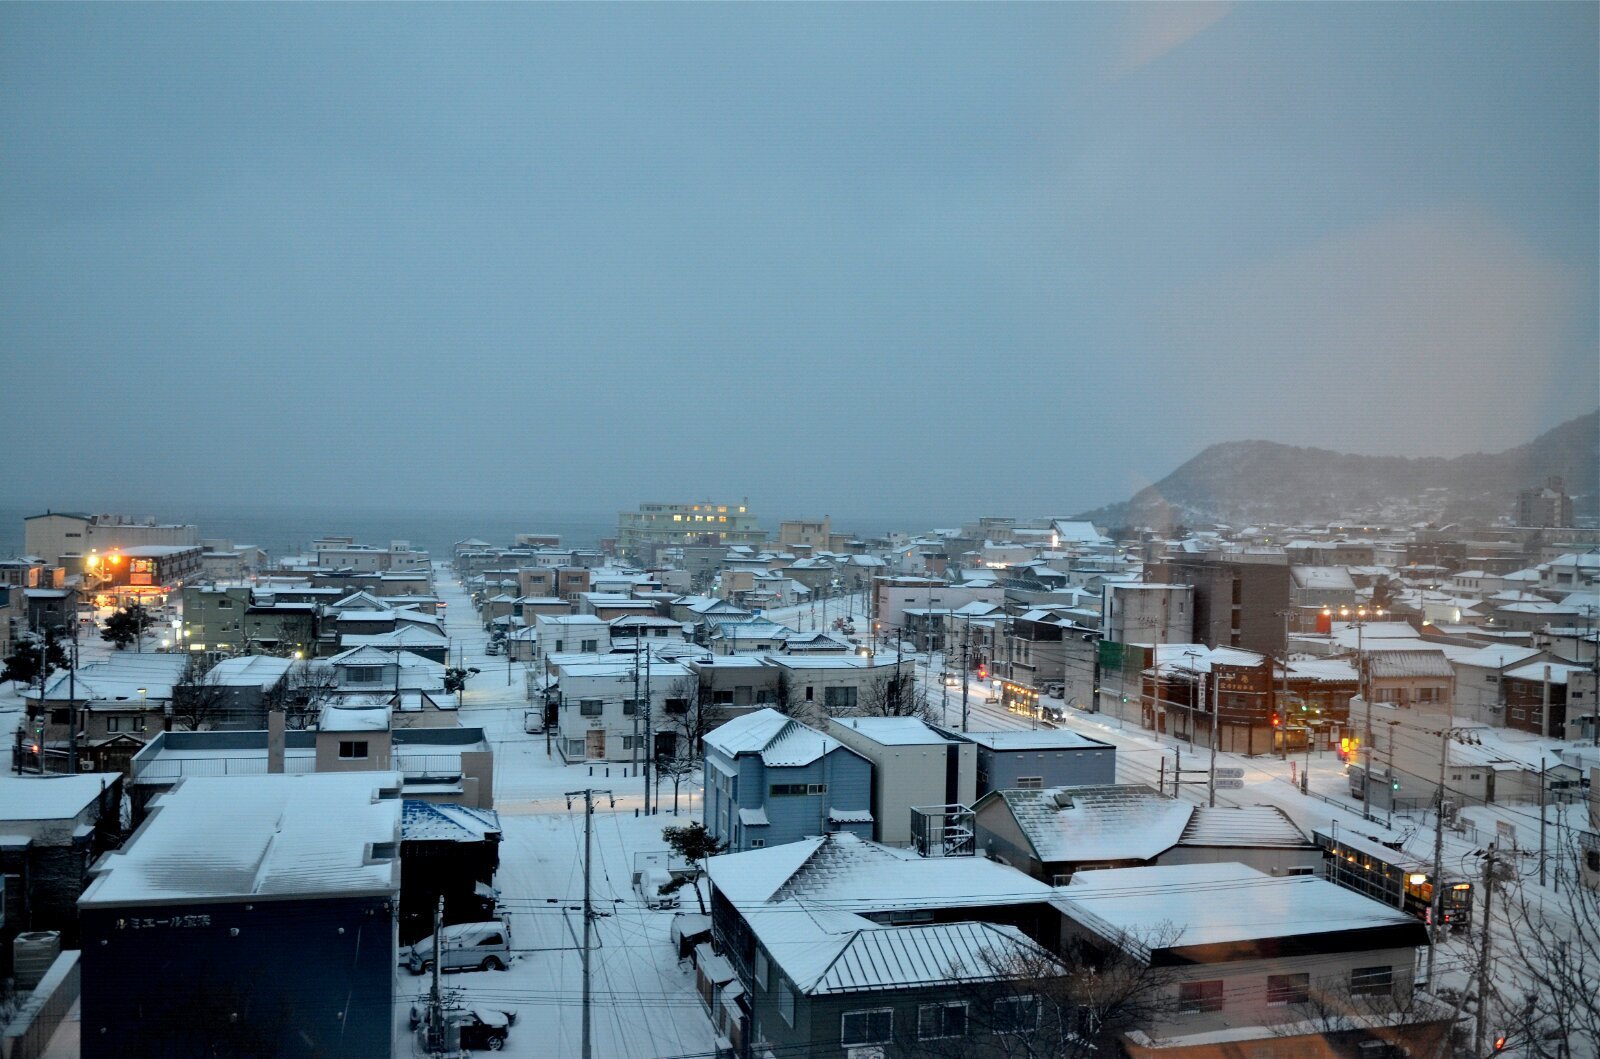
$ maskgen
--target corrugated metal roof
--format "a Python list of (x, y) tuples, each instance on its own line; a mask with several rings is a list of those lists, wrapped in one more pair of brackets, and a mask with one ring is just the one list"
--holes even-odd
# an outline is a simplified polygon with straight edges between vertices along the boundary
[(1275, 806), (1260, 805), (1235, 807), (1199, 807), (1195, 809), (1180, 841), (1184, 846), (1217, 846), (1263, 848), (1300, 848), (1310, 845), (1308, 838)]
[(1148, 786), (1127, 784), (998, 791), (1042, 862), (1097, 862), (1131, 860), (1148, 860), (1177, 844), (1188, 826), (1194, 807), (1186, 802), (1169, 799)]

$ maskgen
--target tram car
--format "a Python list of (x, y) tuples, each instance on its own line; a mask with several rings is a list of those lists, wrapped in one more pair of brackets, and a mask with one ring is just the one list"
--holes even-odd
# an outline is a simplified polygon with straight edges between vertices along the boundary
[[(1434, 882), (1431, 864), (1370, 837), (1346, 833), (1333, 834), (1313, 830), (1313, 839), (1326, 855), (1325, 872), (1329, 881), (1366, 895), (1428, 922), (1431, 918)], [(1452, 932), (1470, 929), (1472, 919), (1472, 883), (1446, 876), (1441, 901), (1442, 919)]]

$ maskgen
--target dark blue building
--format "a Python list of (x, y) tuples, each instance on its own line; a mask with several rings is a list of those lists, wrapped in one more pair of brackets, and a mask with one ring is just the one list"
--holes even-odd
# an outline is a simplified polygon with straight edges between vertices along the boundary
[(150, 815), (121, 850), (104, 856), (94, 867), (94, 880), (79, 900), (82, 942), (82, 1057), (284, 1056), (383, 1057), (391, 1055), (400, 873), (401, 777), (394, 772), (187, 778), (155, 802)]

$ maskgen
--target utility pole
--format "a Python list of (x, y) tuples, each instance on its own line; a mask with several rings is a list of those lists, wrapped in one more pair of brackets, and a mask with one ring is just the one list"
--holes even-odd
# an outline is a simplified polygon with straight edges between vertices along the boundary
[(1546, 770), (1545, 757), (1541, 755), (1539, 778), (1540, 846), (1539, 859), (1539, 884), (1542, 889), (1546, 884), (1546, 798), (1545, 785)]
[[(1219, 737), (1218, 704), (1219, 695), (1213, 694), (1211, 704), (1210, 765), (1208, 783), (1208, 799), (1210, 808), (1216, 806), (1216, 785), (1217, 745)], [(1207, 707), (1206, 674), (1200, 674), (1200, 701), (1202, 712)]]
[(633, 749), (631, 759), (635, 774), (639, 773), (640, 751), (640, 715), (639, 694), (640, 688), (639, 643), (636, 637), (632, 678), (633, 685), (632, 708), (633, 724), (632, 745)]
[(613, 791), (589, 788), (584, 790), (566, 792), (567, 804), (570, 812), (573, 798), (583, 797), (585, 818), (584, 837), (584, 878), (583, 923), (581, 962), (582, 970), (582, 996), (581, 1051), (582, 1059), (592, 1059), (592, 1018), (591, 953), (593, 918), (591, 887), (592, 873), (592, 820), (594, 795), (605, 794), (614, 809), (615, 801)]
[(643, 760), (645, 781), (644, 810), (646, 816), (652, 815), (656, 809), (652, 795), (655, 773), (654, 764), (653, 713), (651, 691), (651, 655), (647, 649), (645, 655), (645, 674), (643, 703), (645, 739)]
[(444, 1020), (440, 985), (441, 967), (441, 939), (443, 924), (444, 898), (441, 894), (437, 903), (433, 936), (433, 953), (431, 983), (428, 1008), (429, 1012), (427, 1038), (427, 1048), (433, 1056), (442, 1056), (446, 1048)]
[(1443, 812), (1448, 746), (1453, 729), (1446, 727), (1441, 732), (1441, 747), (1439, 776), (1436, 794), (1436, 826), (1434, 842), (1429, 921), (1430, 933), (1430, 943), (1427, 956), (1427, 971), (1426, 980), (1429, 990), (1433, 988), (1437, 947), (1441, 943), (1442, 911)]
[(78, 710), (75, 689), (75, 674), (78, 663), (78, 624), (75, 616), (72, 625), (72, 644), (69, 668), (69, 731), (68, 736), (69, 772), (75, 775), (78, 771)]
[(968, 731), (969, 715), (969, 684), (968, 651), (970, 623), (964, 623), (963, 630), (961, 660), (962, 693), (961, 704), (961, 726), (964, 733)]
[(1487, 1028), (1490, 960), (1492, 940), (1492, 924), (1491, 915), (1493, 890), (1495, 879), (1495, 861), (1497, 850), (1493, 844), (1486, 850), (1483, 878), (1484, 899), (1483, 908), (1482, 946), (1479, 954), (1477, 1003), (1473, 1055), (1483, 1055)]

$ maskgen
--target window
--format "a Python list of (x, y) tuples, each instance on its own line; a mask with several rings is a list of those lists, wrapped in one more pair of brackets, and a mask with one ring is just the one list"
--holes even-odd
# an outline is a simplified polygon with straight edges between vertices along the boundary
[(841, 1017), (841, 1044), (845, 1046), (888, 1043), (893, 1033), (893, 1009), (876, 1009), (843, 1013)]
[(624, 716), (634, 716), (638, 711), (639, 700), (628, 698), (623, 700), (623, 712)]
[(585, 653), (592, 653), (598, 650), (598, 639), (581, 640), (581, 651)]
[(1017, 789), (1042, 789), (1042, 777), (1038, 776), (1029, 776), (1027, 777), (1018, 777), (1016, 783)]
[(217, 607), (224, 609), (231, 609), (233, 605), (232, 599), (227, 597), (222, 597), (217, 600)]
[(584, 739), (569, 739), (567, 742), (567, 755), (580, 757), (584, 755), (585, 751)]
[(757, 947), (754, 964), (754, 977), (756, 986), (763, 990), (769, 989), (769, 962), (764, 950)]
[(810, 702), (814, 701), (814, 687), (808, 685), (805, 689), (805, 696), (804, 694), (805, 701)]
[(1224, 995), (1223, 982), (1219, 980), (1182, 982), (1179, 986), (1179, 1013), (1196, 1013), (1220, 1011), (1224, 1009)]
[(827, 784), (819, 784), (791, 783), (793, 784), (773, 784), (769, 786), (769, 796), (821, 795), (827, 793)]
[(580, 715), (593, 717), (602, 715), (603, 711), (603, 700), (597, 699), (585, 699), (579, 701)]
[(751, 839), (748, 845), (751, 849), (758, 848), (764, 848), (766, 844), (765, 839)]
[(340, 741), (338, 748), (338, 758), (345, 760), (360, 760), (368, 758), (368, 741)]
[(999, 998), (994, 1004), (993, 1021), (994, 1031), (998, 1033), (1031, 1031), (1038, 1026), (1040, 1008), (1037, 996), (1025, 996)]
[(53, 708), (51, 711), (51, 724), (64, 725), (71, 723), (70, 716), (70, 708)]
[(1388, 996), (1392, 995), (1393, 971), (1391, 966), (1356, 967), (1351, 971), (1350, 986), (1351, 996)]
[(855, 709), (857, 702), (857, 687), (829, 687), (824, 689), (824, 707), (829, 710), (842, 710)]
[(778, 1011), (780, 1015), (789, 1026), (794, 1026), (795, 1004), (795, 995), (793, 989), (787, 981), (781, 979), (776, 987)]
[(1311, 876), (1316, 874), (1317, 869), (1313, 866), (1296, 866), (1288, 868), (1285, 874), (1288, 876)]
[(382, 666), (346, 666), (345, 670), (349, 683), (376, 683), (382, 679)]
[(1309, 975), (1305, 973), (1267, 976), (1267, 1004), (1272, 1005), (1305, 1004), (1309, 999)]
[(967, 1031), (967, 1005), (963, 1002), (920, 1005), (918, 1015), (918, 1040), (926, 1040), (964, 1036)]

